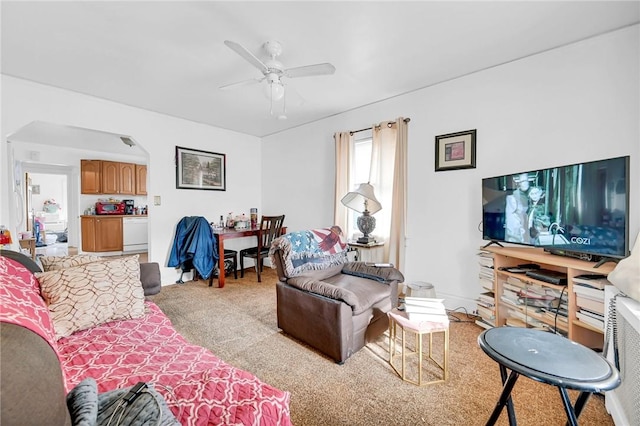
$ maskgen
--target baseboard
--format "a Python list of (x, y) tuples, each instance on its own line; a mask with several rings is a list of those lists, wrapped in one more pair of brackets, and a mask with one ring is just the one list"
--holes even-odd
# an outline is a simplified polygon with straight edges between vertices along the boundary
[(444, 300), (445, 307), (450, 310), (457, 310), (463, 312), (464, 308), (468, 314), (472, 314), (475, 310), (477, 305), (477, 301), (475, 299), (462, 297), (455, 295), (439, 291), (436, 288), (436, 297)]

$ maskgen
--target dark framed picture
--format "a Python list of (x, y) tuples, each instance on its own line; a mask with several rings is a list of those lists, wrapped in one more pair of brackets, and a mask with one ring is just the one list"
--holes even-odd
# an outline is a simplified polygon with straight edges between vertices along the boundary
[(223, 154), (199, 150), (176, 146), (176, 189), (224, 190), (226, 190), (226, 156)]
[(466, 131), (441, 135), (435, 137), (435, 171), (441, 171), (461, 169), (476, 168), (476, 129)]

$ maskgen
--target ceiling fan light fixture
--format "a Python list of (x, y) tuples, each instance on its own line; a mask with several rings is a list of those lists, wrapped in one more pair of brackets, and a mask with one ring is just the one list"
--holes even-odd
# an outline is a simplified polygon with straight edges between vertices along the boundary
[(272, 101), (278, 101), (283, 98), (285, 92), (285, 88), (279, 80), (277, 81), (269, 81), (265, 87), (265, 93), (266, 97)]

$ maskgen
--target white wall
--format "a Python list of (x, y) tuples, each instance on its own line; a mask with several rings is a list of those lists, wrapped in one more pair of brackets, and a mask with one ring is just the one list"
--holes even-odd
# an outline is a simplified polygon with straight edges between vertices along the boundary
[(66, 176), (62, 175), (55, 175), (35, 173), (30, 174), (32, 185), (38, 186), (38, 194), (33, 193), (32, 200), (32, 207), (37, 212), (43, 211), (45, 201), (53, 199), (60, 205), (61, 209), (66, 212), (68, 208), (67, 199), (67, 189)]
[[(433, 283), (439, 295), (446, 297), (448, 307), (464, 306), (472, 310), (479, 290), (475, 255), (483, 241), (478, 229), (481, 218), (481, 178), (497, 175), (631, 154), (630, 238), (632, 244), (640, 229), (640, 112), (639, 25), (631, 27), (463, 77), (265, 138), (263, 150), (263, 209), (286, 212), (289, 227), (294, 230), (330, 225), (333, 219), (334, 187), (334, 132), (359, 129), (374, 123), (399, 117), (409, 117), (409, 168), (406, 282), (425, 281)], [(477, 168), (434, 173), (434, 136), (469, 129), (477, 129)], [(278, 162), (284, 152), (290, 153), (289, 162)]]
[[(173, 239), (176, 224), (184, 216), (200, 215), (214, 221), (229, 212), (249, 214), (249, 208), (256, 207), (262, 212), (260, 179), (261, 173), (261, 146), (259, 138), (184, 120), (83, 95), (3, 75), (2, 80), (2, 143), (0, 150), (2, 168), (0, 190), (0, 223), (10, 226), (15, 216), (10, 182), (11, 170), (7, 153), (7, 136), (33, 121), (41, 121), (104, 131), (132, 136), (149, 154), (149, 182), (148, 191), (150, 201), (155, 196), (161, 196), (162, 206), (149, 205), (149, 259), (166, 266)], [(227, 191), (176, 190), (174, 157), (176, 145), (226, 154), (227, 172)], [(180, 272), (166, 267), (162, 271), (163, 283), (175, 282)], [(240, 240), (232, 242), (229, 247), (248, 245), (252, 242)], [(57, 161), (69, 161), (63, 157)], [(74, 159), (74, 166), (80, 167)]]

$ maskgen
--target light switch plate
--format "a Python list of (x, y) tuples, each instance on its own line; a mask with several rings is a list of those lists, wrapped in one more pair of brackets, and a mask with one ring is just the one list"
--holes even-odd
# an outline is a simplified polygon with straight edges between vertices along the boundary
[(160, 206), (161, 204), (161, 196), (154, 196), (154, 205), (156, 206)]

